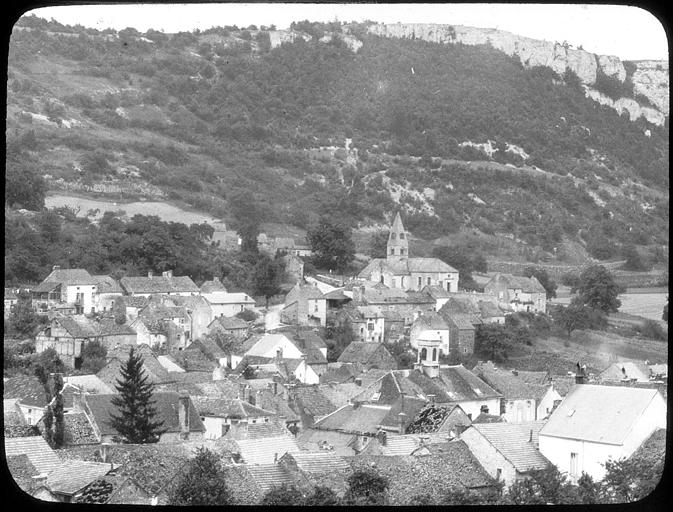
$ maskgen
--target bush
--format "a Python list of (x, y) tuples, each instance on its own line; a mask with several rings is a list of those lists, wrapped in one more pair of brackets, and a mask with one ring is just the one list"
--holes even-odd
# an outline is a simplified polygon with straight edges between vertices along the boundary
[(644, 337), (660, 341), (666, 341), (667, 337), (667, 334), (659, 323), (653, 320), (648, 319), (643, 322), (636, 328), (639, 333)]
[(253, 311), (249, 309), (244, 309), (244, 310), (236, 314), (235, 316), (247, 322), (251, 322), (256, 320), (257, 319), (259, 315)]

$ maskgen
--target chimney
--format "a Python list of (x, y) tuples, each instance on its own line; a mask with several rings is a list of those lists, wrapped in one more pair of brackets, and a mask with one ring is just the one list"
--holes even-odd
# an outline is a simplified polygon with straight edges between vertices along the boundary
[(239, 383), (238, 398), (239, 400), (244, 401), (245, 399), (245, 392), (246, 384), (244, 383)]
[(169, 279), (173, 277), (173, 271), (171, 270), (166, 271), (162, 272), (162, 277), (169, 278)]
[(487, 405), (482, 405), (480, 409), (480, 413), (488, 414), (489, 413), (489, 409)]
[(187, 439), (189, 434), (190, 427), (189, 420), (189, 402), (190, 398), (188, 392), (184, 390), (179, 392), (178, 415), (180, 430), (180, 437), (183, 439)]
[(404, 412), (400, 412), (398, 415), (398, 433), (402, 436), (405, 432), (405, 424), (407, 416)]
[(52, 269), (54, 271), (60, 271), (61, 268), (60, 265), (54, 265)]
[(376, 435), (377, 438), (379, 442), (382, 446), (386, 446), (387, 444), (387, 432), (383, 430), (379, 430)]
[(358, 386), (362, 386), (362, 379), (360, 377), (356, 377), (358, 378), (355, 378), (354, 383)]
[(148, 278), (152, 279), (151, 278), (153, 277), (153, 272), (154, 271), (150, 270), (148, 272)]
[(576, 365), (576, 367), (577, 371), (575, 377), (575, 384), (584, 384), (586, 376), (585, 373), (586, 366), (580, 365), (579, 361)]
[(533, 441), (533, 431), (534, 430), (530, 429), (529, 442), (532, 443)]
[(101, 461), (104, 462), (111, 462), (109, 459), (111, 458), (110, 449), (110, 444), (108, 443), (101, 443), (100, 452)]

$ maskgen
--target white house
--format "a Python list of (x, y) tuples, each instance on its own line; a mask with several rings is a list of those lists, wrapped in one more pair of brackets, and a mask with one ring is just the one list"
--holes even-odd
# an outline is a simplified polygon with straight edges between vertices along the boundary
[(88, 314), (95, 312), (94, 296), (97, 291), (99, 278), (91, 275), (85, 269), (62, 269), (58, 266), (53, 266), (52, 272), (36, 287), (31, 290), (33, 302), (38, 311), (45, 312), (60, 304), (66, 303), (74, 305), (76, 313), (80, 314), (84, 313)]
[(449, 339), (450, 335), (449, 329), (449, 325), (445, 319), (436, 312), (424, 314), (415, 319), (410, 330), (410, 344), (414, 349), (418, 349), (418, 339), (428, 339), (428, 335), (435, 339), (440, 339), (440, 348), (443, 354), (448, 355), (450, 348), (450, 343)]
[(566, 396), (539, 433), (539, 447), (542, 454), (573, 480), (579, 478), (584, 471), (596, 481), (601, 480), (605, 474), (604, 463), (610, 459), (615, 460), (629, 457), (655, 430), (666, 427), (666, 401), (657, 390), (622, 386), (609, 386), (577, 384)]
[(246, 309), (253, 309), (256, 303), (250, 296), (245, 293), (233, 293), (218, 291), (214, 291), (209, 293), (202, 293), (202, 295), (208, 302), (212, 310), (212, 319), (221, 316), (232, 317)]

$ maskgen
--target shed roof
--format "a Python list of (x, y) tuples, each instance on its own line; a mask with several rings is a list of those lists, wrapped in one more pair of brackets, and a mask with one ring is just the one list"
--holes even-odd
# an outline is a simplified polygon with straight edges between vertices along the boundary
[(646, 409), (657, 398), (664, 400), (656, 389), (651, 389), (621, 386), (610, 386), (579, 384), (574, 386), (552, 414), (541, 431), (540, 435), (582, 440), (608, 444), (621, 445), (639, 420)]

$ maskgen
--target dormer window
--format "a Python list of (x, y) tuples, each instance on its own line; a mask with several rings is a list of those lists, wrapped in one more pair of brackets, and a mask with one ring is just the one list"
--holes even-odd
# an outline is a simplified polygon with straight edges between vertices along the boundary
[(391, 235), (391, 240), (395, 240), (396, 238), (396, 233), (392, 232)]
[(405, 239), (405, 235), (403, 232), (399, 234), (399, 238), (402, 240)]

